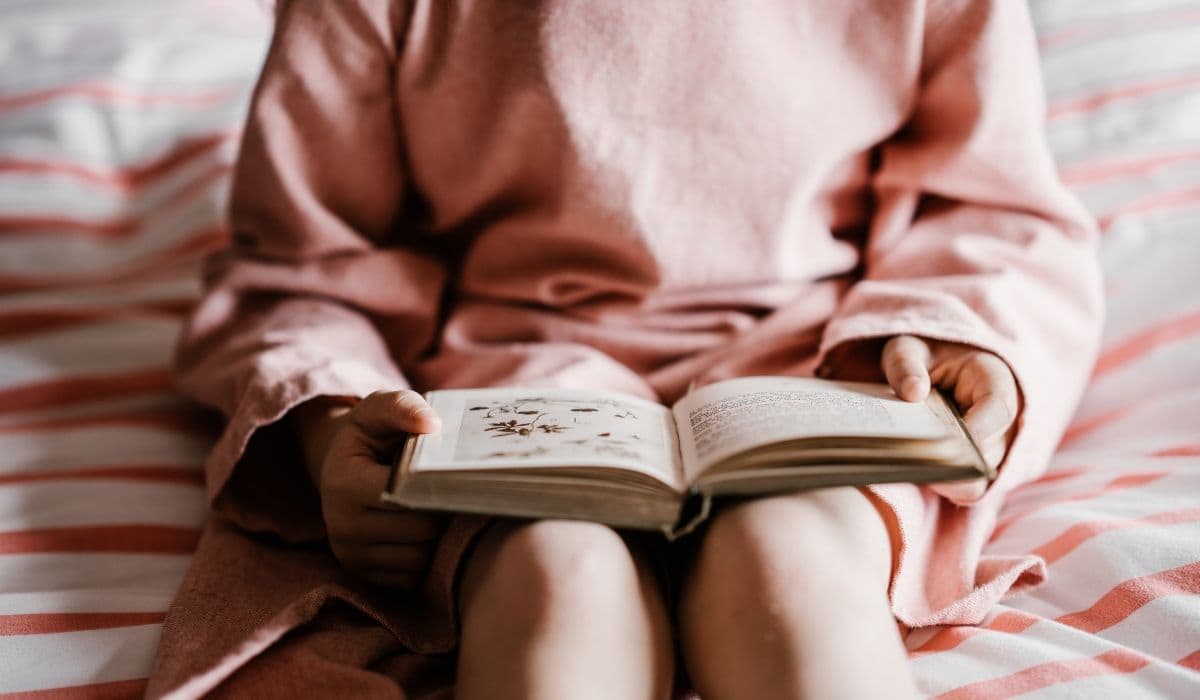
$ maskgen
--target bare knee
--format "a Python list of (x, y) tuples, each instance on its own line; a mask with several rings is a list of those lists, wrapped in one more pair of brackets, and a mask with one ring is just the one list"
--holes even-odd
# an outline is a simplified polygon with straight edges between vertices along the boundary
[(852, 488), (817, 490), (744, 502), (721, 511), (714, 519), (702, 543), (691, 581), (704, 585), (717, 584), (726, 589), (733, 587), (749, 589), (767, 595), (844, 586), (847, 582), (885, 589), (891, 573), (891, 545), (884, 523), (864, 493)]
[(637, 569), (633, 557), (622, 538), (612, 528), (587, 522), (546, 520), (528, 523), (502, 525), (484, 538), (468, 565), (462, 588), (462, 609), (468, 617), (476, 601), (488, 598), (479, 608), (494, 613), (536, 617), (538, 611), (576, 609), (580, 612), (609, 608), (608, 603), (637, 593)]

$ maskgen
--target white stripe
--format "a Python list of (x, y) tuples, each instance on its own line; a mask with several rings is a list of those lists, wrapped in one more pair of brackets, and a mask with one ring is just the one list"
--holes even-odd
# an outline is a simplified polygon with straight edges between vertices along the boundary
[(1129, 2), (1096, 2), (1096, 0), (1034, 0), (1030, 3), (1031, 13), (1039, 32), (1055, 31), (1095, 21), (1120, 21), (1131, 16), (1135, 17), (1193, 5), (1196, 0), (1139, 0), (1135, 3)]
[[(1125, 362), (1093, 381), (1089, 390), (1087, 408), (1089, 412), (1116, 410), (1128, 406), (1132, 392), (1136, 391), (1144, 400), (1155, 401), (1180, 393), (1180, 377), (1200, 377), (1200, 330), (1190, 338), (1163, 343), (1132, 361)], [(1165, 446), (1171, 446), (1169, 438), (1178, 431), (1189, 432), (1196, 438), (1196, 417), (1200, 408), (1200, 395), (1192, 393), (1193, 407), (1192, 413), (1178, 413), (1165, 423), (1133, 440), (1127, 437), (1119, 440), (1113, 435), (1109, 445), (1124, 452), (1150, 453)], [(1097, 438), (1103, 440), (1111, 438), (1106, 428), (1096, 433)]]
[(1160, 166), (1148, 174), (1136, 172), (1093, 183), (1084, 182), (1074, 188), (1086, 206), (1097, 216), (1104, 217), (1117, 213), (1148, 198), (1161, 196), (1166, 193), (1194, 190), (1200, 182), (1200, 156), (1194, 160), (1186, 161)]
[(75, 163), (97, 169), (135, 167), (154, 160), (171, 151), (182, 142), (228, 131), (238, 124), (245, 112), (246, 102), (243, 96), (228, 103), (204, 108), (188, 107), (186, 115), (179, 110), (133, 111), (114, 112), (109, 108), (82, 101), (57, 101), (43, 108), (22, 110), (4, 114), (0, 122), (0, 140), (8, 157), (25, 160)]
[(1156, 514), (1197, 507), (1195, 493), (1200, 492), (1200, 473), (1190, 470), (1181, 470), (1141, 486), (1116, 490), (1090, 498), (1049, 503), (1034, 511), (1021, 516), (987, 545), (987, 552), (997, 554), (1023, 554), (1043, 545), (1076, 524), (1098, 520), (1133, 520)]
[(53, 279), (98, 276), (102, 278), (134, 272), (150, 272), (147, 258), (171, 249), (174, 245), (192, 241), (197, 235), (210, 232), (220, 225), (226, 190), (222, 188), (211, 188), (176, 211), (161, 213), (144, 222), (134, 236), (115, 243), (103, 236), (83, 235), (48, 235), (44, 233), (6, 233), (5, 255), (0, 258), (0, 275), (23, 279)]
[[(156, 410), (170, 412), (182, 409), (196, 410), (196, 405), (188, 401), (169, 387), (164, 387), (162, 391), (136, 395), (131, 397), (116, 397), (68, 406), (58, 405), (20, 412), (0, 412), (0, 439), (17, 431), (27, 431), (30, 423), (79, 419), (97, 419), (101, 420), (120, 419), (130, 416), (147, 414)], [(5, 463), (0, 455), (0, 465)], [(174, 432), (173, 428), (161, 428)]]
[(1195, 546), (1200, 539), (1200, 521), (1166, 526), (1143, 526), (1103, 533), (1089, 539), (1053, 565), (1047, 582), (1032, 590), (1012, 595), (1005, 601), (1008, 606), (1042, 617), (1051, 618), (1088, 609), (1110, 590), (1129, 580), (1194, 563), (1200, 559)]
[[(1020, 634), (986, 631), (973, 635), (952, 650), (911, 659), (910, 665), (923, 693), (937, 695), (969, 684), (1005, 677), (1036, 665), (1096, 656), (1119, 647), (1098, 637), (1049, 620), (1036, 623)], [(1154, 679), (1157, 685), (1174, 688), (1195, 688), (1200, 678), (1197, 674), (1171, 664), (1162, 664)], [(1073, 695), (1063, 690), (1045, 697), (1138, 697), (1129, 695)]]
[(3, 312), (25, 312), (52, 311), (65, 308), (74, 309), (99, 309), (120, 308), (143, 303), (189, 301), (198, 298), (201, 286), (199, 269), (193, 274), (182, 274), (170, 279), (135, 281), (105, 285), (97, 285), (80, 289), (51, 289), (5, 294)]
[(203, 526), (206, 510), (203, 486), (116, 480), (81, 480), (25, 483), (0, 486), (0, 538), (6, 533), (48, 528), (132, 524), (146, 524), (198, 528)]
[(1196, 261), (1200, 259), (1200, 237), (1195, 236), (1195, 229), (1185, 232), (1154, 229), (1153, 238), (1132, 242), (1112, 240), (1103, 250), (1102, 260), (1108, 273), (1106, 284), (1114, 288), (1114, 293), (1108, 295), (1103, 347), (1106, 350), (1137, 335), (1140, 331), (1181, 315), (1200, 311), (1200, 288), (1195, 277)]
[(38, 592), (0, 593), (0, 615), (51, 613), (142, 612), (164, 612), (169, 608), (183, 574), (182, 570), (172, 586), (164, 585), (156, 587), (146, 585), (103, 589), (92, 587), (80, 589)]
[[(1124, 476), (1173, 471), (1172, 465), (1153, 462), (1148, 463), (1146, 457), (1140, 456), (1122, 459), (1114, 457), (1102, 463), (1088, 463), (1084, 472), (1073, 477), (1043, 484), (1032, 484), (1019, 487), (1007, 497), (998, 518), (998, 523), (1015, 522), (1037, 513), (1076, 501), (1091, 503), (1107, 497), (1112, 494), (1088, 495)], [(1169, 477), (1163, 475), (1143, 484), (1120, 487), (1111, 493), (1128, 490), (1139, 490), (1147, 498), (1154, 498), (1154, 491), (1150, 491), (1160, 479)]]
[[(1143, 452), (1150, 449), (1196, 441), (1195, 421), (1182, 420), (1188, 416), (1195, 416), (1200, 405), (1200, 386), (1190, 386), (1181, 382), (1167, 395), (1143, 397), (1143, 401), (1135, 401), (1133, 397), (1140, 394), (1141, 386), (1136, 387), (1137, 393), (1129, 400), (1130, 412), (1107, 423), (1101, 428), (1080, 436), (1069, 445), (1069, 453), (1072, 459), (1081, 461), (1102, 457), (1112, 451), (1114, 444), (1127, 452)], [(1095, 414), (1081, 410), (1076, 420), (1085, 420)]]
[(171, 353), (180, 329), (180, 323), (173, 319), (148, 318), (106, 320), (81, 324), (67, 328), (0, 341), (0, 389), (65, 378), (79, 374), (107, 374), (119, 372), (165, 369), (170, 365)]
[[(1084, 158), (1132, 154), (1159, 151), (1168, 145), (1185, 141), (1195, 141), (1197, 132), (1197, 116), (1200, 112), (1200, 90), (1194, 89), (1182, 92), (1176, 91), (1115, 101), (1101, 110), (1052, 121), (1048, 126), (1048, 139), (1056, 158), (1066, 161), (1076, 161)], [(1154, 124), (1155, 128), (1146, 129), (1145, 124)]]
[(99, 466), (178, 465), (182, 466), (201, 465), (211, 446), (210, 438), (150, 426), (124, 425), (103, 426), (33, 431), (18, 433), (0, 432), (0, 473), (26, 472)]
[(1200, 648), (1200, 595), (1179, 595), (1162, 596), (1142, 606), (1119, 623), (1096, 633), (1113, 643), (1128, 647), (1170, 663), (1175, 662)]
[[(227, 184), (227, 178), (211, 179), (213, 171), (232, 162), (237, 141), (227, 140), (219, 145), (138, 186), (131, 192), (117, 190), (69, 175), (50, 173), (0, 173), (0, 210), (7, 216), (23, 218), (73, 218), (88, 222), (109, 222), (123, 220), (152, 221), (154, 216), (176, 210), (183, 205), (182, 196), (203, 197), (207, 190), (222, 191)], [(200, 182), (207, 182), (204, 189), (196, 187)]]
[(1200, 698), (1200, 674), (1183, 669), (1172, 662), (1156, 662), (1133, 673), (1107, 674), (1088, 677), (1049, 686), (1020, 696), (1024, 700), (1059, 700), (1063, 698), (1129, 700), (1141, 698), (1148, 700), (1160, 700), (1164, 698)]
[(161, 623), (99, 630), (37, 635), (0, 636), (0, 692), (14, 692), (144, 678), (149, 676), (161, 632)]
[(1186, 24), (1124, 31), (1115, 28), (1082, 41), (1055, 48), (1041, 55), (1041, 66), (1050, 104), (1084, 98), (1094, 94), (1170, 79), (1176, 76), (1193, 74), (1200, 65), (1195, 52), (1195, 20)]
[(66, 595), (79, 591), (146, 591), (150, 592), (175, 591), (190, 562), (191, 555), (110, 553), (24, 553), (0, 555), (0, 590), (7, 594), (41, 594), (49, 592), (59, 592)]

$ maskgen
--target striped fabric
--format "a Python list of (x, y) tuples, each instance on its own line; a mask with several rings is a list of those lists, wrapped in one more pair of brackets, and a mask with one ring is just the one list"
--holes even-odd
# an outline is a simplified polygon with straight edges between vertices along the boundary
[(198, 293), (198, 258), (222, 241), (221, 211), (241, 117), (270, 30), (267, 13), (251, 2), (136, 0), (9, 0), (0, 6), (0, 696), (39, 698), (128, 698), (142, 695), (167, 607), (186, 569), (205, 517), (201, 464), (215, 435), (213, 422), (170, 391), (169, 356), (183, 316)]
[[(199, 466), (214, 434), (211, 418), (189, 407), (169, 391), (168, 356), (181, 319), (197, 292), (197, 261), (223, 238), (220, 214), (237, 127), (270, 28), (259, 5), (247, 0), (9, 0), (0, 6), (0, 698), (136, 698), (144, 688), (163, 617), (205, 518)], [(1014, 493), (988, 548), (997, 553), (1039, 553), (1050, 564), (1047, 584), (1007, 599), (981, 626), (919, 630), (908, 638), (914, 671), (924, 692), (940, 698), (1057, 697), (1200, 697), (1200, 387), (1200, 49), (1200, 0), (1035, 0), (1050, 102), (1049, 137), (1067, 180), (1103, 222), (1109, 308), (1104, 350), (1093, 383), (1048, 476)]]

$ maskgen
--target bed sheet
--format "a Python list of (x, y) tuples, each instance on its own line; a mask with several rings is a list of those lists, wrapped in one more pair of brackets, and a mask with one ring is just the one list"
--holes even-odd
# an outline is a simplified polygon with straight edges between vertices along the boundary
[[(115, 698), (142, 694), (165, 613), (205, 519), (200, 466), (214, 434), (212, 420), (171, 393), (167, 366), (180, 321), (198, 292), (197, 261), (225, 237), (221, 214), (240, 118), (271, 27), (262, 5), (244, 0), (9, 0), (0, 6), (0, 697)], [(1062, 697), (1200, 697), (1200, 48), (1200, 0), (1038, 0), (1031, 4), (1039, 31), (1048, 95), (1048, 135), (1065, 178), (1102, 222), (1108, 310), (1103, 352), (1084, 402), (1046, 477), (1013, 493), (988, 547), (993, 553), (1036, 552), (1046, 559), (1051, 577), (1038, 589), (1009, 597), (981, 625), (917, 630), (907, 640), (914, 672), (924, 693), (941, 698)]]

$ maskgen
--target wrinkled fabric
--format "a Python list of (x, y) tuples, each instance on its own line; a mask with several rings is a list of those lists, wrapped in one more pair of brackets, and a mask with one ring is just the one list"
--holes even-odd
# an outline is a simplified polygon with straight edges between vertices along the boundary
[(206, 467), (214, 518), (166, 624), (150, 695), (193, 695), (253, 671), (255, 658), (334, 599), (386, 627), (410, 652), (441, 653), (454, 648), (453, 572), (480, 519), (455, 520), (420, 599), (397, 602), (344, 576), (323, 546), (319, 503), (281, 416), (314, 395), (361, 396), (377, 390), (513, 385), (616, 389), (669, 404), (696, 384), (752, 373), (876, 378), (881, 340), (902, 333), (969, 344), (1003, 357), (1018, 379), (1022, 402), (1018, 432), (998, 476), (981, 500), (964, 508), (910, 484), (873, 487), (898, 552), (891, 592), (893, 613), (907, 626), (976, 622), (1010, 589), (1039, 582), (1046, 569), (1038, 557), (980, 556), (1005, 493), (1043, 471), (1084, 386), (1098, 346), (1101, 303), (1094, 225), (1058, 180), (1041, 132), (1043, 108), (1034, 39), (1024, 2), (951, 0), (834, 3), (722, 0), (639, 3), (296, 0), (280, 3), (277, 29), (251, 108), (231, 195), (232, 244), (209, 262), (205, 296), (185, 330), (176, 361), (183, 391), (225, 413), (229, 422)]

